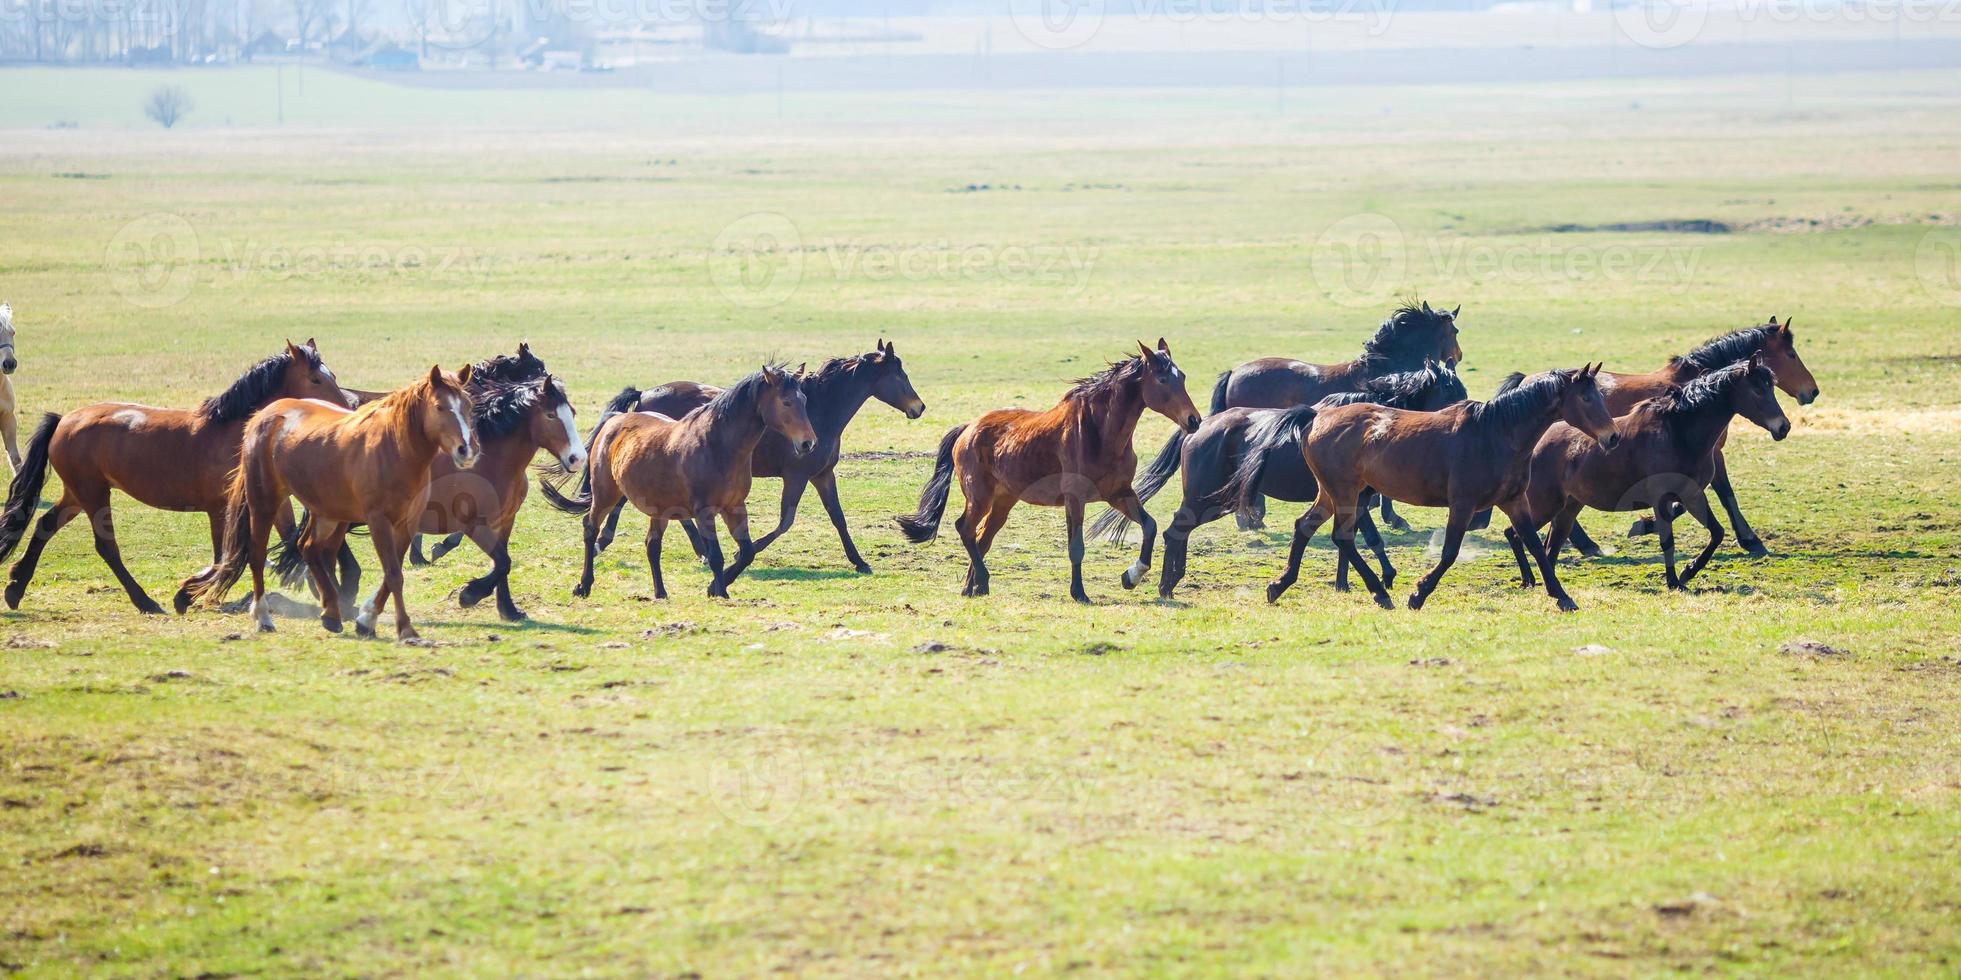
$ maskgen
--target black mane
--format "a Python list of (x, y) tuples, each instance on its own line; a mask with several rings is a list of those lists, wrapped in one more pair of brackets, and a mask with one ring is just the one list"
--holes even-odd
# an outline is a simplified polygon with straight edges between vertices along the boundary
[(1565, 373), (1554, 371), (1534, 376), (1485, 402), (1473, 404), (1474, 418), (1481, 423), (1504, 427), (1514, 425), (1538, 416), (1551, 403), (1561, 397), (1570, 378)]
[(542, 400), (549, 409), (569, 400), (562, 382), (555, 378), (544, 376), (525, 381), (486, 380), (480, 384), (473, 371), (470, 390), (474, 405), (474, 424), (479, 438), (485, 440), (497, 439), (511, 434), (524, 425), (534, 407)]
[(1140, 357), (1131, 356), (1112, 362), (1102, 371), (1073, 381), (1070, 390), (1064, 395), (1065, 399), (1084, 400), (1092, 399), (1117, 386), (1141, 376), (1145, 369), (1145, 361)]
[(1334, 407), (1351, 404), (1370, 403), (1395, 408), (1416, 409), (1424, 403), (1430, 395), (1441, 389), (1444, 405), (1466, 400), (1468, 392), (1454, 371), (1442, 365), (1431, 365), (1419, 370), (1380, 375), (1368, 380), (1361, 391), (1340, 393), (1327, 396), (1318, 403), (1318, 407)]
[[(1748, 379), (1767, 384), (1775, 383), (1768, 368), (1748, 361), (1737, 361), (1694, 379), (1665, 398), (1662, 408), (1663, 413), (1693, 413), (1727, 404), (1731, 389)], [(1759, 371), (1762, 375), (1753, 377)]]
[(318, 370), (322, 365), (318, 352), (309, 347), (295, 347), (271, 356), (252, 366), (221, 393), (206, 400), (197, 411), (208, 422), (223, 424), (248, 417), (275, 397), (280, 388), (286, 371), (292, 360), (292, 350), (298, 350), (311, 368)]
[(1678, 363), (1686, 362), (1705, 372), (1713, 371), (1743, 360), (1764, 347), (1774, 326), (1764, 325), (1739, 330), (1714, 338), (1698, 346), (1682, 357), (1671, 360)]
[(1420, 367), (1425, 359), (1437, 357), (1439, 353), (1438, 334), (1454, 322), (1454, 315), (1449, 311), (1431, 309), (1424, 305), (1408, 303), (1393, 312), (1381, 325), (1375, 335), (1364, 344), (1363, 360), (1385, 363), (1390, 366), (1406, 370)]
[(522, 344), (515, 355), (496, 355), (472, 366), (472, 388), (479, 379), (491, 382), (521, 382), (535, 380), (547, 374), (544, 362), (532, 354), (527, 344)]
[[(724, 389), (710, 401), (690, 411), (687, 416), (706, 413), (712, 422), (720, 422), (755, 405), (767, 383), (763, 371), (758, 370)], [(781, 371), (782, 365), (771, 365), (769, 369)]]

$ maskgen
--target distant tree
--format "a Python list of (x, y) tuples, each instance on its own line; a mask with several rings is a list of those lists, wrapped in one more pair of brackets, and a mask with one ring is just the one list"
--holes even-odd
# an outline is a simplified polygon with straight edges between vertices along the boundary
[(165, 85), (154, 90), (144, 108), (145, 115), (166, 129), (172, 128), (176, 122), (188, 114), (192, 107), (192, 101), (182, 88), (174, 85)]

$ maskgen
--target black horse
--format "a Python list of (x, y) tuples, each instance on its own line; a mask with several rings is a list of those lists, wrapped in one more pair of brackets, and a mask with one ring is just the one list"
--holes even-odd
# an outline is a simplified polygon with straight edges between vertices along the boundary
[[(893, 344), (880, 339), (871, 353), (829, 360), (802, 380), (810, 421), (817, 436), (816, 447), (799, 457), (785, 438), (774, 432), (765, 433), (752, 456), (752, 477), (783, 479), (779, 526), (754, 542), (754, 553), (760, 553), (791, 527), (805, 489), (814, 486), (839, 536), (846, 558), (859, 574), (873, 571), (859, 554), (849, 532), (836, 487), (835, 469), (840, 459), (842, 433), (868, 399), (875, 398), (915, 420), (924, 414), (925, 405), (913, 388)], [(723, 389), (690, 381), (677, 381), (646, 390), (627, 387), (607, 405), (599, 425), (614, 415), (629, 411), (657, 413), (678, 419), (712, 400)], [(601, 551), (612, 541), (623, 505), (613, 508), (595, 545)], [(692, 520), (682, 520), (682, 527), (699, 556), (703, 546)], [(579, 492), (588, 492), (584, 481)]]
[[(1209, 413), (1216, 414), (1229, 408), (1289, 408), (1313, 404), (1332, 394), (1361, 392), (1370, 381), (1385, 375), (1421, 370), (1428, 361), (1463, 360), (1455, 318), (1461, 307), (1449, 310), (1434, 309), (1426, 302), (1412, 301), (1394, 311), (1365, 344), (1360, 357), (1338, 364), (1313, 364), (1290, 358), (1270, 357), (1248, 361), (1218, 376), (1212, 391)], [(1134, 488), (1141, 501), (1149, 501), (1176, 473), (1182, 461), (1181, 447), (1187, 436), (1175, 432), (1148, 466), (1137, 475)], [(1128, 528), (1128, 520), (1113, 509), (1099, 517), (1090, 527), (1090, 534), (1119, 542)], [(1241, 528), (1260, 527), (1264, 506), (1240, 516)], [(1385, 506), (1384, 519), (1393, 528), (1407, 530), (1407, 526)]]
[[(1235, 510), (1241, 497), (1237, 487), (1250, 481), (1260, 495), (1293, 502), (1312, 502), (1319, 492), (1298, 444), (1303, 420), (1312, 418), (1312, 410), (1228, 408), (1211, 416), (1182, 443), (1183, 504), (1165, 532), (1165, 555), (1159, 590), (1160, 598), (1169, 598), (1183, 576), (1190, 532)], [(1468, 394), (1451, 360), (1440, 364), (1431, 360), (1418, 370), (1374, 377), (1362, 390), (1326, 396), (1315, 405), (1319, 408), (1365, 403), (1429, 412), (1466, 399)], [(1357, 526), (1382, 565), (1384, 580), (1393, 582), (1394, 574), (1377, 529), (1365, 510)], [(1337, 588), (1346, 590), (1348, 565), (1344, 555), (1337, 570)]]

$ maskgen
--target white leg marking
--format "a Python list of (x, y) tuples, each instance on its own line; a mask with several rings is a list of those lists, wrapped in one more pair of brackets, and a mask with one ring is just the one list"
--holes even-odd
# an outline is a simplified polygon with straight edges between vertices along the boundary
[(362, 631), (372, 631), (375, 618), (375, 601), (371, 598), (362, 603), (360, 610), (355, 619), (357, 628)]

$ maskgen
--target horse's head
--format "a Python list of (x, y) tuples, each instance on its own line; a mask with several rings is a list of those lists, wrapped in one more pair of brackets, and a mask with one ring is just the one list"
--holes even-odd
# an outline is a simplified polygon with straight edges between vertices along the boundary
[(0, 302), (0, 374), (11, 375), (17, 369), (18, 363), (15, 347), (16, 335), (11, 306)]
[(910, 419), (917, 419), (924, 414), (925, 404), (914, 389), (892, 344), (880, 339), (873, 352), (859, 358), (872, 372), (873, 382), (870, 390), (873, 396), (904, 414)]
[(1454, 363), (1463, 360), (1463, 352), (1455, 319), (1461, 309), (1461, 304), (1447, 312), (1439, 310), (1432, 311), (1426, 301), (1423, 307), (1425, 311), (1433, 314), (1436, 323), (1438, 347), (1436, 358)]
[(564, 386), (560, 380), (548, 374), (539, 381), (540, 395), (534, 403), (530, 417), (530, 433), (534, 443), (552, 453), (566, 473), (576, 472), (586, 462), (586, 452), (576, 430), (575, 413)]
[(1170, 419), (1188, 434), (1199, 429), (1200, 417), (1187, 391), (1184, 372), (1175, 364), (1164, 339), (1160, 338), (1156, 351), (1139, 341), (1140, 357), (1144, 368), (1141, 385), (1143, 399), (1146, 406)]
[(1778, 378), (1768, 366), (1769, 358), (1760, 351), (1742, 367), (1743, 377), (1730, 386), (1730, 405), (1736, 412), (1769, 432), (1775, 440), (1781, 441), (1790, 433), (1791, 425), (1776, 397)]
[(1468, 390), (1455, 371), (1455, 360), (1447, 359), (1440, 363), (1434, 360), (1426, 362), (1425, 371), (1428, 377), (1422, 396), (1412, 408), (1423, 411), (1434, 411), (1468, 399)]
[(351, 408), (358, 406), (358, 401), (340, 386), (334, 373), (323, 361), (314, 339), (309, 338), (303, 345), (295, 345), (288, 340), (286, 352), (287, 362), (278, 397), (313, 399)]
[(806, 455), (815, 445), (816, 436), (808, 415), (807, 399), (802, 389), (803, 366), (793, 375), (779, 368), (765, 365), (762, 370), (763, 389), (758, 398), (758, 410), (766, 426), (789, 440), (798, 456)]
[(433, 364), (426, 381), (426, 390), (416, 403), (420, 416), (417, 420), (424, 434), (449, 455), (458, 469), (470, 469), (479, 457), (479, 447), (473, 423), (474, 407), (467, 389), (473, 369), (466, 365), (453, 379)]
[(1561, 392), (1561, 418), (1568, 424), (1589, 436), (1605, 448), (1611, 450), (1620, 443), (1621, 437), (1607, 408), (1597, 383), (1597, 375), (1602, 365), (1597, 363), (1575, 370), (1558, 372), (1566, 379)]
[(1775, 376), (1777, 386), (1796, 399), (1800, 405), (1809, 405), (1819, 396), (1819, 386), (1795, 349), (1794, 338), (1788, 317), (1781, 325), (1773, 315), (1765, 326), (1770, 328), (1760, 352), (1764, 364)]

